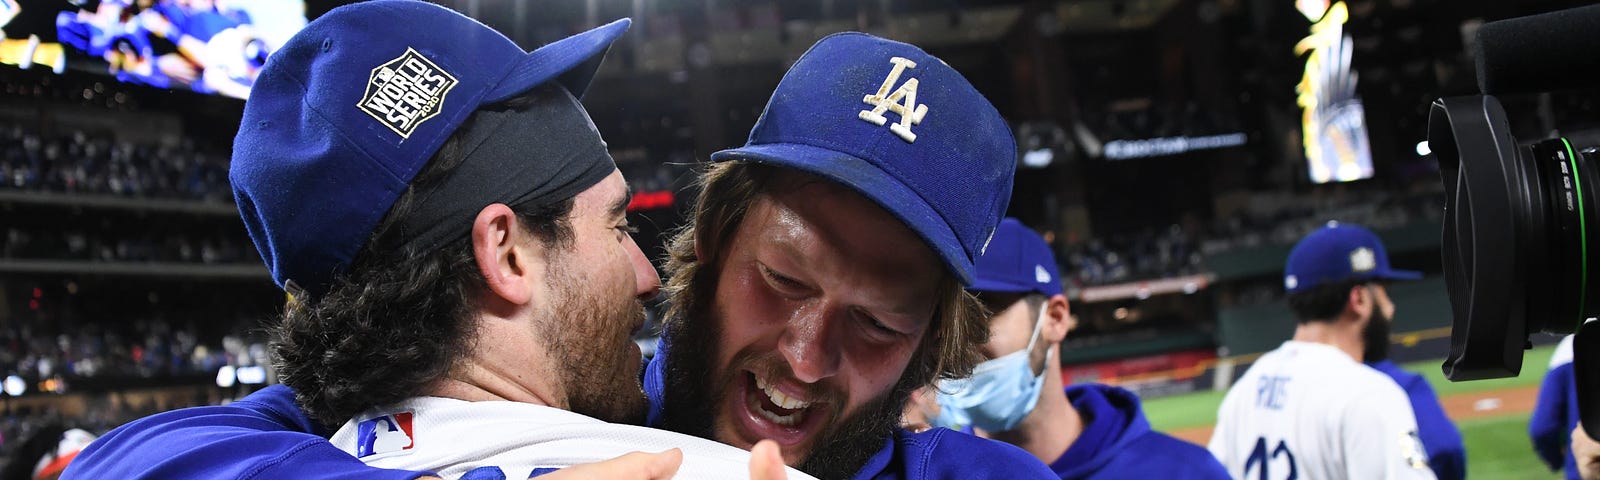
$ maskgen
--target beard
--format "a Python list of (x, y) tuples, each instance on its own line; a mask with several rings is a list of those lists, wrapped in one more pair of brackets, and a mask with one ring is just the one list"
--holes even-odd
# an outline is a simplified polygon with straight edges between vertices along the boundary
[(544, 347), (554, 361), (553, 369), (547, 372), (562, 379), (570, 411), (612, 423), (643, 425), (649, 404), (639, 378), (640, 357), (632, 341), (632, 330), (644, 321), (643, 305), (636, 299), (628, 296), (607, 294), (588, 288), (593, 282), (573, 277), (564, 262), (551, 262), (551, 284), (560, 286), (551, 302), (550, 313), (535, 327)]
[(1369, 322), (1363, 327), (1361, 332), (1363, 341), (1363, 362), (1377, 362), (1389, 359), (1390, 349), (1391, 319), (1383, 314), (1374, 301)]
[[(664, 334), (666, 347), (661, 354), (672, 351), (665, 359), (665, 384), (659, 428), (718, 441), (713, 435), (719, 406), (723, 404), (731, 386), (737, 383), (728, 378), (715, 378), (714, 359), (719, 357), (717, 342), (722, 330), (701, 310), (688, 313), (688, 318), (671, 319)], [(871, 399), (855, 412), (833, 422), (817, 434), (812, 449), (796, 468), (820, 479), (849, 479), (875, 454), (883, 448), (885, 442), (899, 427), (902, 410), (915, 387), (903, 377), (889, 391)], [(736, 358), (725, 370), (731, 370), (742, 361)], [(729, 377), (727, 371), (720, 377)]]

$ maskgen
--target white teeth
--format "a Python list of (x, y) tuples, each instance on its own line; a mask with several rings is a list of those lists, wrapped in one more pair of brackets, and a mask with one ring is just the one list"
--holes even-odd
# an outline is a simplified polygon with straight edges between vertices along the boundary
[(773, 386), (769, 385), (759, 377), (757, 377), (757, 386), (767, 394), (772, 403), (780, 407), (791, 410), (802, 409), (808, 407), (810, 403), (793, 398), (783, 393)]
[(759, 414), (768, 420), (779, 425), (786, 426), (793, 426), (797, 424), (801, 413), (799, 412), (784, 416), (777, 415), (763, 408), (756, 408)]
[[(759, 376), (755, 376), (756, 386), (766, 394), (772, 403), (786, 410), (801, 410), (809, 407), (812, 403), (793, 398), (783, 393)], [(754, 408), (766, 419), (780, 425), (787, 426), (793, 426), (797, 424), (804, 412), (797, 411), (788, 415), (779, 415), (764, 408)]]

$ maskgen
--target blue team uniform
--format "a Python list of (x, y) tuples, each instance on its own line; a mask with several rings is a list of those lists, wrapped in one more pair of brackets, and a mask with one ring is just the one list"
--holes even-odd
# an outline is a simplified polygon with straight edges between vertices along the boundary
[(281, 479), (294, 478), (411, 480), (431, 473), (380, 469), (368, 466), (325, 440), (332, 433), (311, 422), (295, 404), (293, 390), (276, 384), (226, 406), (197, 407), (170, 411), (135, 421), (113, 430), (84, 449), (64, 471), (63, 479), (141, 478), (158, 479)]
[(171, 24), (174, 34), (171, 39), (176, 43), (178, 35), (186, 35), (203, 42), (209, 42), (218, 32), (250, 23), (248, 16), (241, 12), (222, 13), (214, 9), (194, 9), (167, 3), (158, 3), (151, 8), (166, 17)]
[(1062, 479), (1118, 478), (1185, 479), (1229, 479), (1227, 471), (1206, 449), (1152, 430), (1142, 411), (1139, 398), (1133, 393), (1118, 387), (1096, 384), (1067, 386), (1065, 392), (1073, 406), (1085, 420), (1083, 431), (1062, 456), (1050, 464), (1050, 468)]
[[(1570, 452), (1570, 435), (1579, 420), (1573, 366), (1570, 360), (1570, 336), (1558, 349), (1558, 357), (1543, 378), (1536, 405), (1529, 422), (1528, 430), (1535, 451), (1543, 462), (1553, 470), (1563, 470), (1568, 479), (1576, 480), (1580, 478), (1577, 472), (1575, 459)], [(1566, 350), (1563, 358), (1561, 349)]]
[(1407, 393), (1416, 419), (1419, 437), (1428, 456), (1430, 468), (1440, 480), (1459, 480), (1466, 477), (1466, 461), (1463, 439), (1458, 429), (1446, 415), (1433, 389), (1421, 375), (1403, 370), (1391, 361), (1385, 360), (1366, 364), (1390, 377)]

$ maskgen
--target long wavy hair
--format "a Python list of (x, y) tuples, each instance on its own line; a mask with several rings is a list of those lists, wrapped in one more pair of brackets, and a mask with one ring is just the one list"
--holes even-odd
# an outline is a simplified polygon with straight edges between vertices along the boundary
[[(804, 175), (797, 172), (747, 161), (727, 161), (709, 165), (699, 178), (699, 193), (686, 224), (674, 233), (667, 243), (667, 281), (663, 288), (670, 305), (666, 317), (670, 325), (680, 324), (690, 315), (704, 314), (716, 289), (716, 273), (734, 235), (742, 223), (751, 205), (774, 188), (781, 188), (786, 175)], [(975, 366), (985, 359), (981, 349), (989, 337), (988, 314), (976, 297), (965, 291), (955, 277), (946, 274), (937, 288), (937, 305), (931, 327), (925, 335), (902, 376), (902, 382), (912, 386), (928, 385), (937, 380), (968, 377)]]

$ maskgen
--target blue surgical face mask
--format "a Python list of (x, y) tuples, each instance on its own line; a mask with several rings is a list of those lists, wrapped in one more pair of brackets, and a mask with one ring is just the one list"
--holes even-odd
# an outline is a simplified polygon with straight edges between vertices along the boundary
[(1027, 346), (1023, 349), (1004, 356), (986, 361), (976, 366), (970, 378), (940, 381), (937, 400), (940, 406), (940, 414), (929, 421), (931, 425), (959, 430), (971, 425), (989, 432), (1010, 431), (1036, 407), (1044, 381), (1043, 371), (1035, 375), (1030, 364), (1030, 355), (1040, 335), (1046, 310), (1042, 308)]

